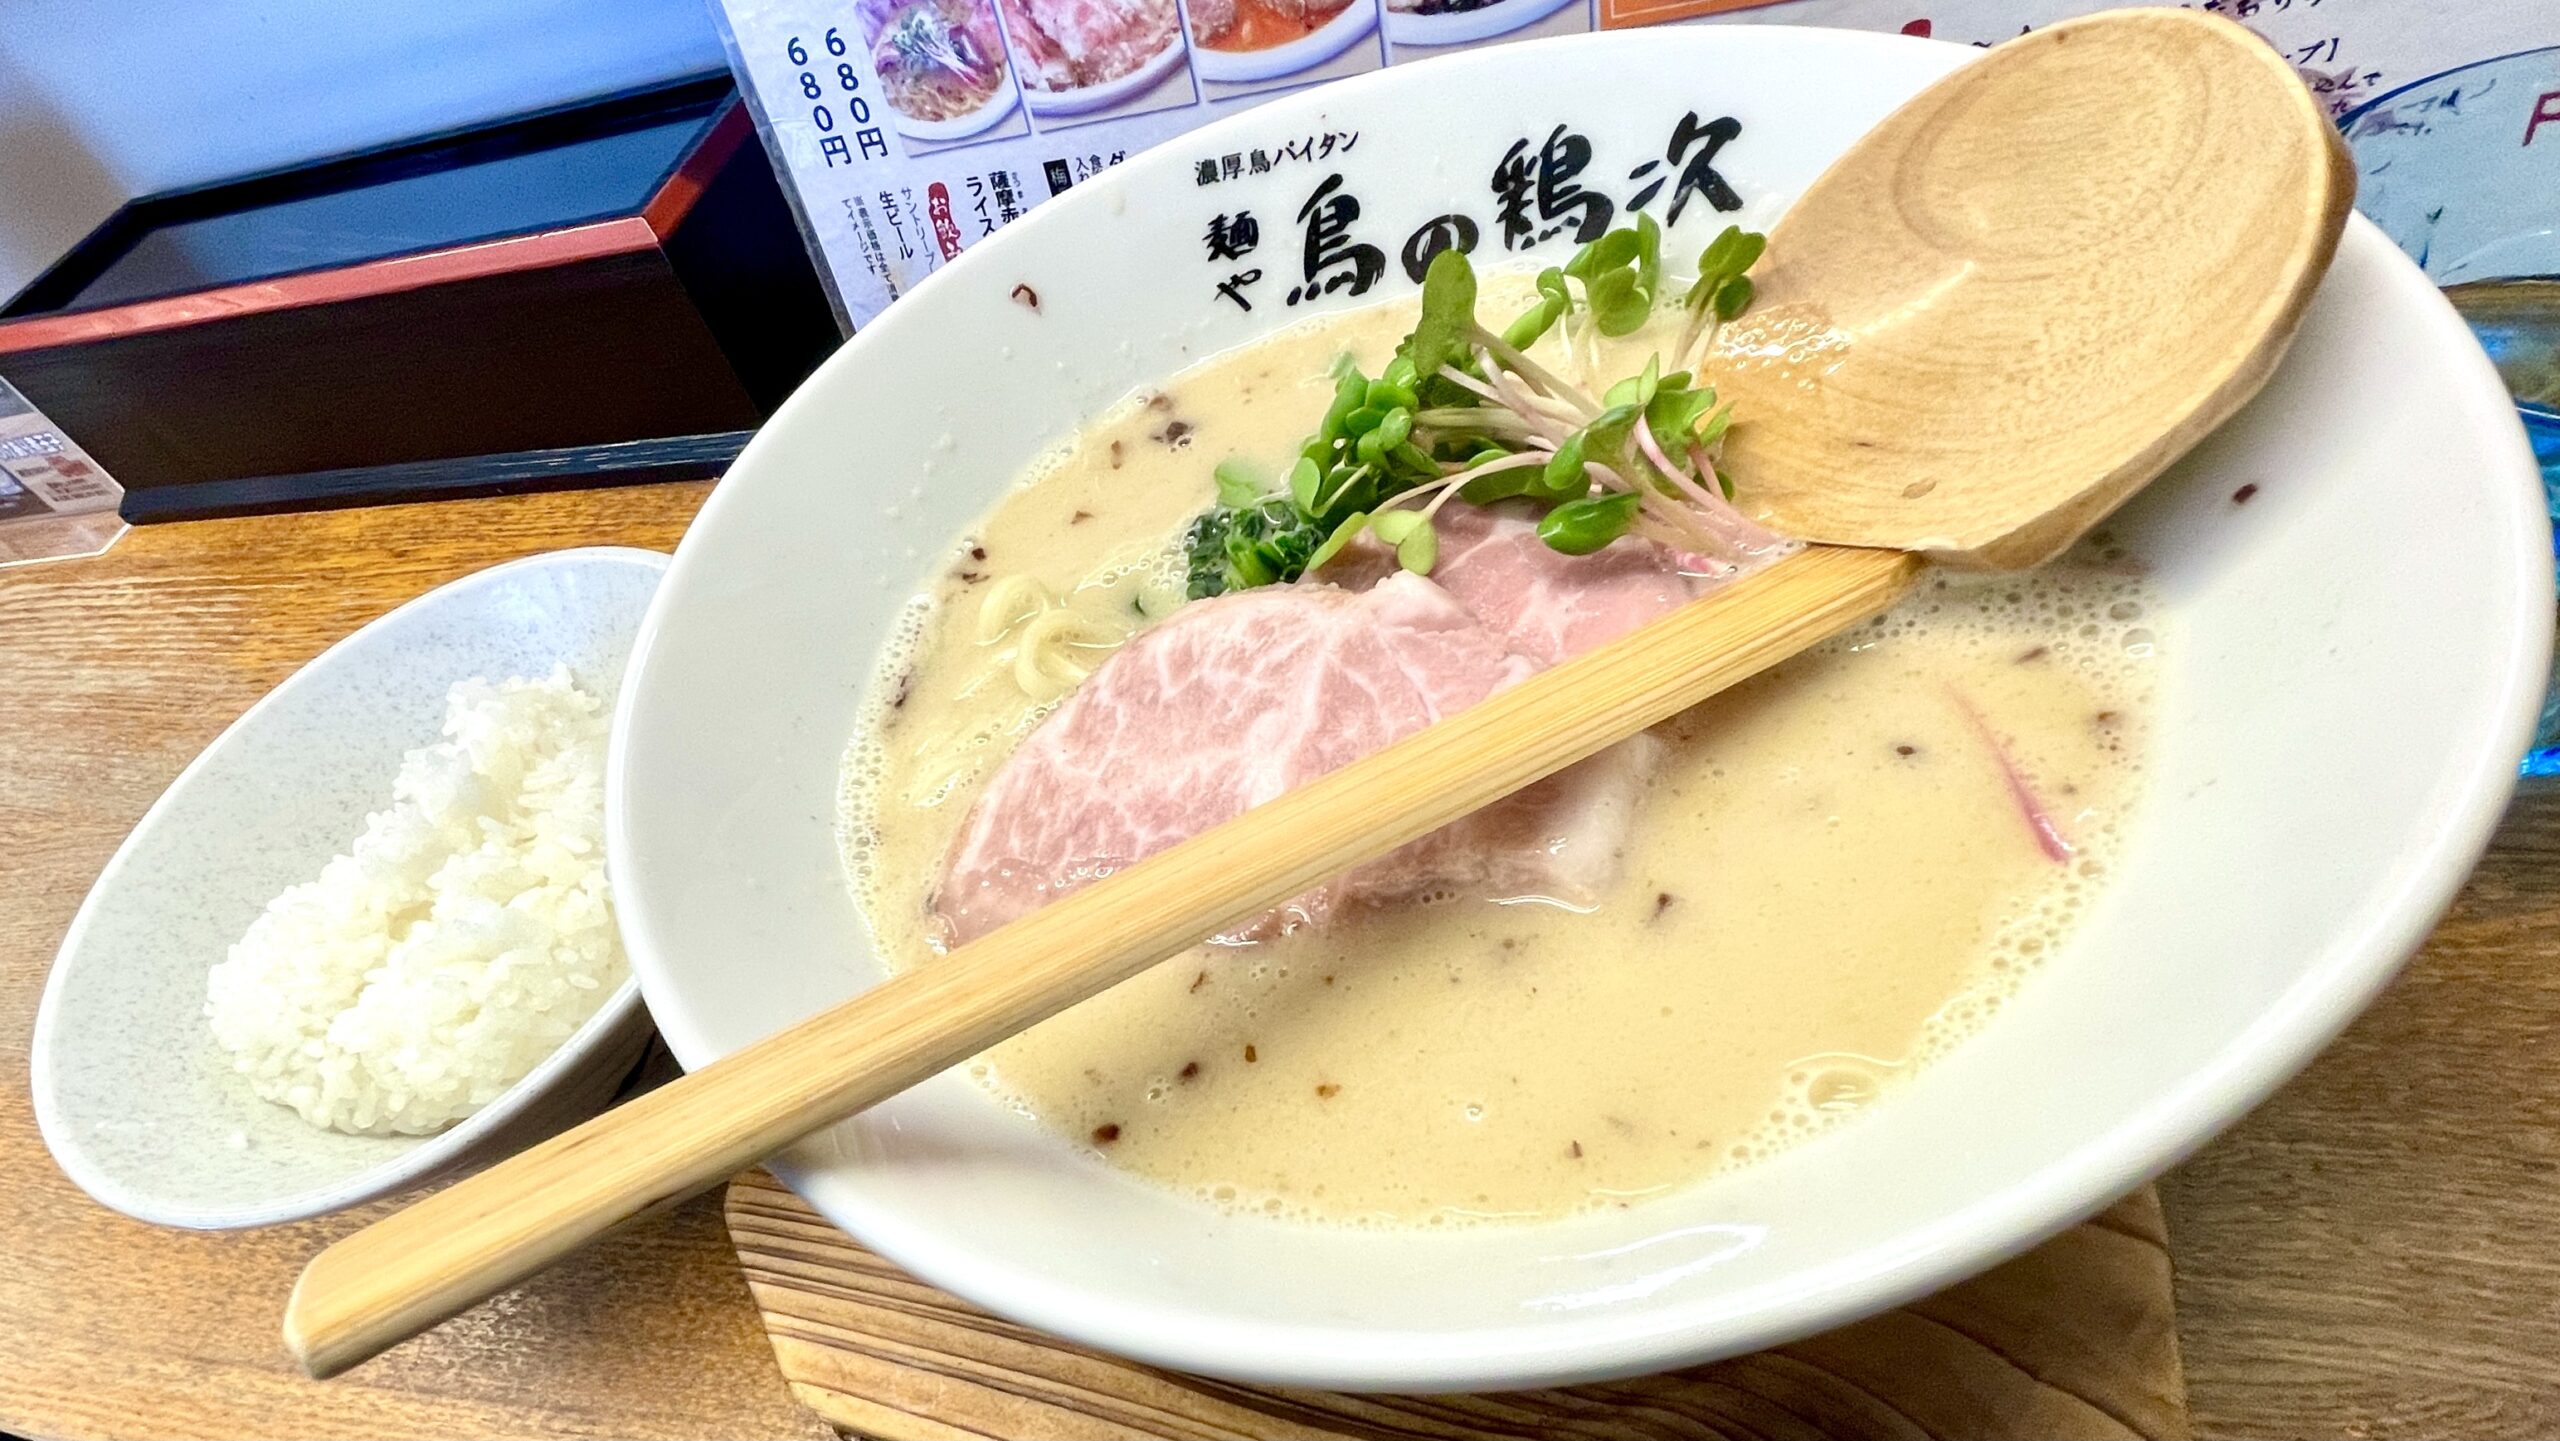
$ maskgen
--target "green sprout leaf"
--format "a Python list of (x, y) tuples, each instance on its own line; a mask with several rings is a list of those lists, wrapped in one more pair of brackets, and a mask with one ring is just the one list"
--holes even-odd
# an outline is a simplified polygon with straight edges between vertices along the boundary
[(1324, 475), (1322, 467), (1313, 459), (1302, 457), (1290, 472), (1289, 488), (1292, 501), (1298, 511), (1310, 517), (1318, 514), (1317, 502), (1321, 491)]
[(1647, 424), (1659, 442), (1667, 448), (1682, 446), (1690, 442), (1693, 428), (1716, 408), (1716, 393), (1712, 390), (1696, 391), (1665, 385), (1648, 403), (1646, 409)]
[(1537, 472), (1537, 487), (1544, 497), (1553, 500), (1568, 500), (1588, 494), (1589, 484), (1586, 471), (1586, 432), (1577, 431), (1558, 447), (1541, 471)]
[[(1418, 402), (1414, 389), (1408, 385), (1398, 385), (1385, 378), (1368, 382), (1363, 402), (1368, 406), (1390, 411), (1413, 408)], [(1409, 369), (1409, 364), (1400, 358), (1393, 365)]]
[(1716, 317), (1721, 322), (1729, 322), (1745, 311), (1751, 303), (1755, 290), (1753, 282), (1746, 276), (1735, 276), (1721, 283), (1714, 292), (1712, 303)]
[(1335, 396), (1324, 417), (1316, 440), (1328, 445), (1341, 438), (1350, 415), (1365, 403), (1367, 382), (1355, 372), (1339, 379)]
[(1642, 327), (1651, 314), (1651, 297), (1640, 289), (1637, 276), (1630, 270), (1621, 269), (1604, 272), (1591, 278), (1586, 284), (1593, 320), (1603, 335), (1615, 337), (1629, 334)]
[(1729, 321), (1747, 308), (1753, 292), (1743, 274), (1765, 253), (1766, 236), (1728, 225), (1701, 253), (1698, 278), (1687, 294), (1685, 303), (1692, 311), (1713, 308), (1719, 321)]
[(1524, 350), (1543, 336), (1563, 313), (1563, 308), (1541, 300), (1512, 321), (1502, 333), (1503, 342), (1514, 349)]
[(1368, 529), (1383, 542), (1392, 545), (1400, 543), (1421, 520), (1419, 513), (1412, 511), (1387, 511), (1370, 516)]
[(1636, 271), (1638, 288), (1649, 308), (1660, 292), (1661, 256), (1661, 231), (1649, 214), (1640, 214), (1635, 229), (1637, 242)]
[(1562, 269), (1562, 274), (1580, 280), (1596, 326), (1603, 335), (1622, 336), (1640, 328), (1650, 316), (1658, 290), (1660, 263), (1660, 230), (1648, 216), (1640, 216), (1636, 227), (1613, 230), (1580, 248)]
[(1610, 406), (1584, 428), (1585, 449), (1590, 458), (1605, 464), (1623, 460), (1626, 446), (1641, 411), (1630, 402)]
[(1446, 248), (1434, 256), (1425, 276), (1417, 324), (1396, 352), (1399, 358), (1408, 362), (1417, 378), (1435, 376), (1444, 364), (1464, 355), (1464, 340), (1475, 327), (1474, 310), (1478, 285), (1471, 265), (1463, 253)]
[(1538, 523), (1538, 535), (1550, 548), (1567, 555), (1586, 555), (1600, 550), (1625, 534), (1639, 506), (1638, 497), (1629, 491), (1566, 501), (1548, 512)]
[(1766, 250), (1766, 236), (1760, 233), (1744, 231), (1737, 226), (1729, 225), (1712, 240), (1702, 253), (1699, 267), (1702, 274), (1739, 275), (1748, 270)]
[(1380, 498), (1377, 470), (1372, 466), (1354, 465), (1342, 469), (1335, 475), (1328, 477), (1329, 490), (1322, 500), (1318, 515), (1330, 516), (1346, 511), (1364, 511), (1373, 509)]
[(1651, 405), (1660, 388), (1659, 354), (1648, 358), (1647, 366), (1640, 375), (1623, 379), (1615, 384), (1604, 394), (1603, 404), (1612, 407), (1631, 407), (1639, 411)]
[(1219, 503), (1240, 509), (1257, 504), (1265, 496), (1266, 488), (1260, 476), (1248, 463), (1236, 458), (1231, 458), (1218, 463), (1213, 472)]
[(1580, 248), (1563, 267), (1563, 274), (1588, 283), (1594, 275), (1624, 267), (1637, 259), (1640, 247), (1638, 233), (1629, 229), (1611, 230)]
[(1538, 484), (1542, 473), (1538, 467), (1522, 465), (1510, 467), (1474, 478), (1460, 487), (1460, 498), (1474, 504), (1485, 505), (1527, 494)]
[(1369, 522), (1370, 516), (1366, 511), (1355, 511), (1343, 520), (1311, 555), (1305, 568), (1308, 573), (1318, 570), (1341, 553)]
[(1400, 566), (1419, 574), (1427, 574), (1436, 560), (1436, 536), (1428, 520), (1417, 511), (1390, 511), (1371, 516), (1368, 528), (1381, 541), (1395, 548)]
[(1409, 481), (1416, 483), (1437, 478), (1439, 474), (1438, 464), (1429, 453), (1407, 439), (1394, 447), (1386, 457), (1390, 465)]
[(1513, 322), (1503, 333), (1503, 341), (1515, 349), (1525, 349), (1541, 337), (1569, 311), (1571, 302), (1563, 271), (1556, 267), (1548, 267), (1537, 274), (1536, 283), (1540, 300)]
[(1397, 560), (1404, 570), (1420, 575), (1428, 575), (1436, 563), (1436, 532), (1430, 523), (1417, 516), (1418, 524), (1396, 544)]
[[(1537, 466), (1515, 464), (1470, 480), (1460, 487), (1460, 497), (1474, 504), (1487, 504), (1529, 493), (1536, 486), (1540, 472)], [(1476, 469), (1511, 457), (1516, 453), (1489, 446), (1479, 450), (1462, 462), (1464, 469)]]

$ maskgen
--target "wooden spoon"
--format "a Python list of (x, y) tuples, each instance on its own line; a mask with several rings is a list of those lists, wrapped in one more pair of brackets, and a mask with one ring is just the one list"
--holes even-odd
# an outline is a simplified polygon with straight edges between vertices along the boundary
[(2347, 149), (2283, 57), (2241, 26), (2197, 12), (2163, 8), (2108, 12), (2056, 25), (2002, 45), (1898, 109), (1822, 176), (1773, 228), (1754, 309), (1720, 338), (1712, 375), (1741, 418), (1724, 451), (1746, 503), (1788, 534), (1818, 542), (1916, 552), (1952, 566), (2025, 569), (2056, 556), (2257, 392), (2283, 355), (2353, 205), (2354, 175)]
[(1780, 528), (1827, 542), (1114, 876), (428, 1198), (329, 1247), (308, 1266), (285, 1310), (285, 1341), (313, 1375), (332, 1375), (528, 1276), (624, 1220), (695, 1193), (814, 1131), (856, 1113), (1221, 930), (1618, 741), (1890, 605), (1930, 556), (1971, 565), (2032, 565), (2060, 550), (2250, 396), (2279, 359), (2338, 238), (2353, 183), (2332, 131), (2284, 63), (2241, 27), (2179, 10), (2139, 10), (2069, 22), (2004, 45), (1925, 92), (1854, 147), (1792, 209), (1772, 242), (1766, 312), (1726, 346), (1750, 423), (1735, 433), (1736, 469), (1763, 482), (1753, 500)]

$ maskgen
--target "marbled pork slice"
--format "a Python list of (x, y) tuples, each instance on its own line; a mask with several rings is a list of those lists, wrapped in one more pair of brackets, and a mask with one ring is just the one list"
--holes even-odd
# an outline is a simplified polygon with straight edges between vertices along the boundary
[[(947, 943), (961, 943), (1418, 730), (1533, 672), (1634, 629), (1702, 592), (1710, 583), (1683, 572), (1681, 558), (1646, 541), (1622, 542), (1590, 557), (1565, 557), (1537, 541), (1533, 520), (1504, 508), (1450, 507), (1441, 514), (1442, 556), (1429, 580), (1358, 557), (1328, 573), (1345, 581), (1261, 588), (1192, 603), (1112, 656), (1001, 767), (964, 822), (934, 902)], [(1229, 936), (1243, 940), (1326, 919), (1344, 903), (1387, 903), (1467, 894), (1589, 900), (1617, 873), (1626, 825), (1660, 747), (1639, 737), (1301, 896)]]
[[(1703, 576), (1714, 564), (1630, 535), (1586, 556), (1570, 556), (1550, 548), (1536, 534), (1536, 508), (1513, 502), (1481, 507), (1460, 502), (1447, 505), (1435, 516), (1439, 554), (1430, 578), (1514, 651), (1546, 666), (1578, 655), (1654, 620), (1720, 584)], [(1323, 572), (1321, 581), (1359, 590), (1396, 569), (1392, 552), (1364, 536)]]

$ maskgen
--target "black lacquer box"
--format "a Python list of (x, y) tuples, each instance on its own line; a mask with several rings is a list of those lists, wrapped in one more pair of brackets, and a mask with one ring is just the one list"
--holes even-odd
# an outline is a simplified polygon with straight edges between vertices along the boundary
[(132, 201), (0, 311), (0, 372), (125, 486), (124, 514), (133, 522), (717, 474), (753, 429), (841, 338), (832, 311), (744, 107), (725, 74), (275, 174)]

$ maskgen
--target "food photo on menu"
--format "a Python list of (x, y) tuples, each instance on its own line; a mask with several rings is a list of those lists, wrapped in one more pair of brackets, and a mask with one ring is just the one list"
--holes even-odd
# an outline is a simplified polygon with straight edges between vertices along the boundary
[(1589, 0), (1383, 0), (1385, 37), (1398, 51), (1398, 60), (1439, 47), (1509, 38), (1576, 33), (1593, 28)]
[(1193, 44), (1192, 67), (1210, 101), (1292, 87), (1375, 69), (1383, 61), (1377, 38), (1377, 0), (1186, 0), (1185, 9)]
[(2560, 1292), (2530, 1239), (2560, 1228), (2551, 1033), (2560, 815), (2560, 27), (2532, 0), (2120, 5), (2051, 0), (580, 0), (544, 7), (207, 7), (175, 19), (26, 0), (1, 35), (0, 440), (0, 837), (13, 861), (0, 921), (0, 1438), (359, 1436), (1518, 1438), (2488, 1436), (2560, 1433)]
[[(985, 134), (1014, 119), (1020, 96), (990, 0), (860, 0), (857, 9), (884, 105), (895, 114), (899, 134), (916, 142), (955, 141)], [(1005, 133), (1021, 134), (1024, 128), (1017, 120)]]
[(994, 0), (1022, 69), (1028, 107), (1045, 121), (1088, 123), (1194, 103), (1195, 94), (1184, 65), (1185, 45), (1177, 0)]

